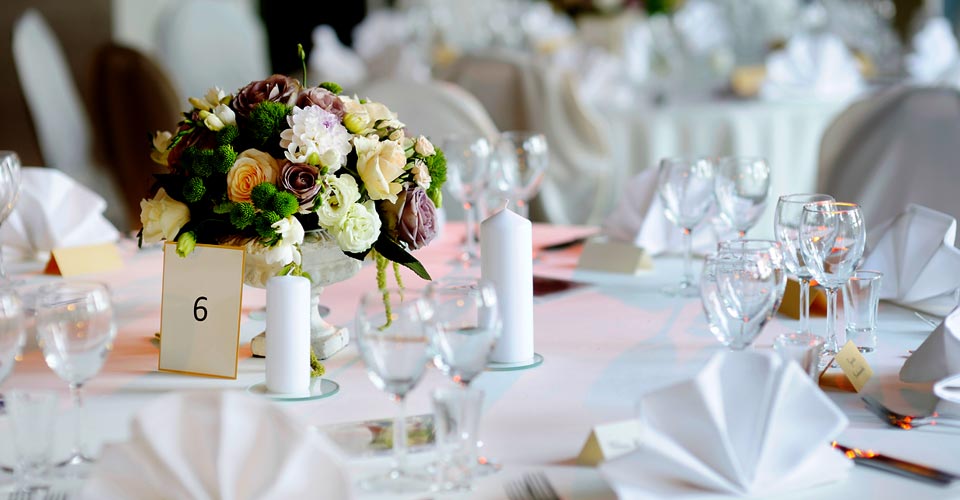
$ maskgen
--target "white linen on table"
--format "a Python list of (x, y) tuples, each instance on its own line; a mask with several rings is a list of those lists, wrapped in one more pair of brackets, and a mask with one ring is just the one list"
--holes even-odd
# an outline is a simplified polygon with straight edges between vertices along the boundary
[(908, 358), (899, 372), (900, 379), (905, 382), (929, 382), (939, 380), (949, 376), (960, 374), (960, 307), (946, 316), (933, 332), (926, 339)]

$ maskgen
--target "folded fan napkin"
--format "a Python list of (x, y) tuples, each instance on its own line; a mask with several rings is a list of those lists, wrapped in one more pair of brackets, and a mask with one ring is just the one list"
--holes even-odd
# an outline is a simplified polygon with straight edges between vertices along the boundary
[(308, 62), (311, 79), (319, 82), (330, 81), (335, 82), (349, 89), (354, 88), (367, 79), (368, 69), (363, 59), (352, 49), (342, 44), (333, 28), (328, 25), (320, 25), (314, 29), (312, 35), (313, 45)]
[(960, 288), (960, 250), (954, 246), (957, 228), (957, 221), (949, 215), (918, 205), (909, 204), (903, 213), (868, 232), (869, 251), (861, 268), (884, 272), (884, 277), (881, 285), (880, 298), (943, 317), (956, 307)]
[(622, 498), (639, 498), (651, 490), (671, 485), (679, 490), (670, 492), (672, 496), (681, 496), (683, 485), (693, 485), (702, 495), (703, 489), (738, 495), (767, 495), (810, 487), (844, 477), (852, 463), (830, 447), (830, 441), (846, 427), (848, 419), (795, 363), (783, 361), (773, 353), (724, 351), (715, 355), (695, 378), (654, 392), (642, 398), (640, 408), (645, 426), (641, 448), (601, 465), (601, 471)]
[(960, 48), (949, 21), (941, 16), (929, 18), (921, 30), (915, 34), (912, 40), (913, 52), (906, 57), (905, 64), (908, 72), (912, 79), (920, 83), (932, 84), (943, 83), (960, 84)]
[(84, 488), (82, 498), (102, 500), (138, 498), (142, 500), (176, 498), (237, 500), (242, 499), (348, 498), (350, 494), (348, 481), (330, 443), (268, 401), (239, 392), (204, 392), (176, 393), (158, 398), (138, 412), (133, 421), (131, 441), (106, 446)]
[(903, 382), (926, 382), (935, 381), (951, 375), (960, 374), (960, 308), (957, 308), (943, 319), (940, 324), (911, 355), (905, 362), (900, 371), (899, 376)]
[(865, 89), (857, 60), (839, 37), (829, 33), (802, 33), (791, 38), (784, 49), (770, 54), (766, 62), (766, 78), (761, 88), (760, 94), (762, 98), (771, 100), (812, 98), (829, 99), (842, 99), (851, 97)]
[(100, 196), (57, 169), (28, 167), (21, 170), (21, 190), (16, 206), (8, 218), (0, 227), (0, 243), (26, 256), (32, 256), (58, 248), (113, 242), (119, 240), (119, 232), (103, 215), (108, 203)]
[[(614, 240), (635, 245), (643, 248), (652, 256), (671, 251), (680, 252), (683, 248), (682, 232), (666, 218), (663, 206), (657, 190), (657, 168), (649, 168), (628, 181), (618, 205), (604, 221), (602, 227), (602, 233)], [(702, 254), (713, 253), (720, 238), (727, 239), (735, 238), (735, 233), (723, 225), (719, 218), (708, 215), (693, 233), (693, 251)]]

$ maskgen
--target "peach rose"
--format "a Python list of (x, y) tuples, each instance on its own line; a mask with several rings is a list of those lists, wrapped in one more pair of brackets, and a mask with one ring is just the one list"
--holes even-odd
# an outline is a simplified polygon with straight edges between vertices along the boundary
[(247, 202), (251, 201), (250, 195), (253, 188), (264, 182), (276, 183), (279, 170), (278, 161), (266, 153), (253, 149), (248, 149), (239, 155), (227, 175), (227, 190), (228, 198), (235, 202)]

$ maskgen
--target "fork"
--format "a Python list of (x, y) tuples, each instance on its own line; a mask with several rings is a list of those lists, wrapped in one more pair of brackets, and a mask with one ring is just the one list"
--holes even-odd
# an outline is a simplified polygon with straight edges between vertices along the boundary
[(955, 427), (960, 427), (960, 419), (941, 417), (936, 413), (924, 416), (917, 416), (904, 414), (894, 411), (887, 407), (871, 396), (862, 396), (861, 399), (867, 404), (867, 409), (885, 421), (888, 425), (902, 429), (907, 430), (917, 427), (928, 425), (939, 425)]
[(515, 480), (505, 485), (505, 490), (510, 500), (561, 500), (561, 498), (551, 484), (546, 475), (542, 472), (528, 473), (523, 476), (522, 480)]

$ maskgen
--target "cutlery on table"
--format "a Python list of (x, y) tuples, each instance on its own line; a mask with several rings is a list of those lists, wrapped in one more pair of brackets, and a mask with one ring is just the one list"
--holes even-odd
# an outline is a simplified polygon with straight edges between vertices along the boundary
[(926, 425), (938, 425), (954, 427), (960, 427), (960, 419), (944, 417), (941, 417), (935, 413), (923, 416), (909, 415), (893, 411), (871, 396), (862, 396), (861, 399), (866, 403), (867, 409), (879, 417), (890, 426), (902, 429), (907, 430)]
[(547, 477), (543, 472), (538, 472), (524, 474), (523, 478), (509, 482), (504, 487), (508, 497), (511, 500), (561, 500), (561, 499)]
[(944, 486), (958, 479), (957, 475), (927, 466), (883, 455), (870, 450), (865, 450), (843, 446), (834, 441), (831, 446), (841, 451), (858, 465), (862, 465), (917, 480)]
[(585, 236), (572, 239), (549, 245), (544, 246), (539, 248), (540, 251), (555, 251), (564, 250), (585, 243), (592, 235), (590, 236)]

